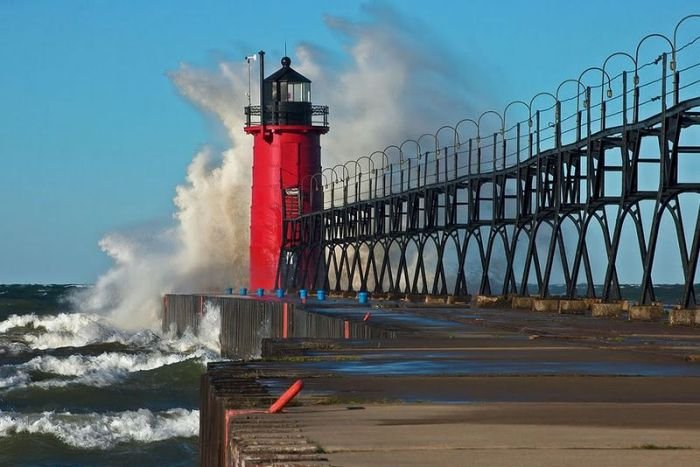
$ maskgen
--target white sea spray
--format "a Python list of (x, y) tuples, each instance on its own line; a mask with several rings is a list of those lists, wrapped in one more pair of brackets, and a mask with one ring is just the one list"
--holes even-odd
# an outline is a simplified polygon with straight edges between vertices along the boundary
[[(241, 130), (245, 123), (243, 108), (247, 104), (248, 70), (244, 61), (223, 61), (214, 68), (199, 68), (184, 64), (169, 75), (180, 94), (206, 115), (213, 118), (224, 128), (229, 140), (229, 147), (221, 152), (205, 146), (194, 157), (188, 168), (185, 182), (175, 189), (175, 226), (161, 231), (142, 233), (112, 233), (101, 239), (100, 246), (114, 261), (112, 268), (100, 277), (93, 288), (84, 289), (74, 296), (74, 301), (83, 312), (103, 312), (124, 328), (158, 328), (162, 294), (174, 291), (218, 291), (247, 284), (249, 219), (252, 154), (250, 137)], [(446, 124), (453, 124), (465, 115), (479, 97), (469, 91), (468, 64), (456, 59), (449, 49), (435, 40), (436, 33), (416, 19), (408, 18), (384, 5), (363, 6), (364, 21), (351, 21), (336, 17), (326, 17), (326, 25), (345, 47), (338, 56), (331, 56), (324, 47), (302, 42), (293, 53), (293, 66), (313, 81), (313, 102), (330, 106), (332, 130), (323, 140), (323, 165), (327, 167), (359, 157)], [(272, 71), (277, 64), (275, 60), (267, 63)], [(258, 100), (257, 91), (253, 89), (252, 101)]]

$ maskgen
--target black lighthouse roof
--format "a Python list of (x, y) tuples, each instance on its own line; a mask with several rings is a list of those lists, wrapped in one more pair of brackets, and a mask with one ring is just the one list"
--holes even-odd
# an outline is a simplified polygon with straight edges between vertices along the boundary
[[(261, 81), (261, 106), (246, 106), (246, 126), (251, 126), (251, 116), (260, 116), (259, 122), (263, 125), (310, 125), (324, 128), (327, 132), (328, 124), (328, 106), (312, 105), (311, 96), (311, 81), (296, 71), (291, 66), (291, 58), (284, 56), (281, 61), (281, 68)], [(264, 52), (261, 52), (261, 78), (264, 74), (263, 65)]]
[(268, 82), (283, 82), (306, 83), (311, 83), (310, 80), (291, 68), (291, 58), (284, 56), (281, 61), (282, 67), (263, 81)]

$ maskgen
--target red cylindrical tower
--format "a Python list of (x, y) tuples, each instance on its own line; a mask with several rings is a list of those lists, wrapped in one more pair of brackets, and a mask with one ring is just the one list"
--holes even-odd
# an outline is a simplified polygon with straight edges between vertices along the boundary
[[(283, 67), (262, 81), (260, 106), (246, 107), (246, 133), (254, 135), (250, 232), (250, 289), (262, 288), (269, 290), (275, 287), (280, 252), (283, 241), (283, 221), (321, 207), (320, 191), (311, 189), (313, 176), (321, 172), (321, 155), (320, 136), (328, 131), (327, 119), (328, 107), (312, 106), (310, 95), (311, 81), (291, 68), (291, 61), (287, 56), (280, 61)], [(264, 72), (261, 53), (261, 79)], [(253, 122), (252, 117), (260, 115), (259, 121)], [(315, 117), (321, 117), (318, 122), (313, 121)]]

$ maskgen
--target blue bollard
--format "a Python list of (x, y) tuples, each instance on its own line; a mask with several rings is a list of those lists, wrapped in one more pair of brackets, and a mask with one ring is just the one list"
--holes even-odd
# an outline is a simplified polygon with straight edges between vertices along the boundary
[(306, 300), (308, 296), (308, 291), (305, 289), (300, 289), (299, 292), (299, 296), (301, 300)]
[(233, 289), (231, 288), (226, 288), (225, 290), (225, 294), (230, 295), (234, 294), (233, 293)]
[(244, 287), (243, 287), (239, 289), (239, 295), (244, 296), (246, 296), (248, 292), (248, 289)]
[(367, 304), (368, 302), (368, 292), (364, 291), (362, 291), (358, 293), (358, 300), (360, 304)]
[(259, 297), (263, 297), (264, 295), (264, 288), (258, 288), (256, 294)]
[(320, 289), (318, 290), (317, 291), (317, 298), (319, 301), (323, 301), (326, 299), (326, 295), (325, 290)]
[(284, 296), (284, 289), (279, 288), (277, 289), (276, 290), (276, 294), (277, 298), (283, 298)]

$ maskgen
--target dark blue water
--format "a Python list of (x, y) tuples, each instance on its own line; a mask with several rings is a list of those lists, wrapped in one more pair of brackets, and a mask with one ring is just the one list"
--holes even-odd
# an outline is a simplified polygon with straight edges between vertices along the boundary
[(217, 351), (196, 336), (188, 335), (179, 338), (148, 330), (128, 332), (117, 329), (101, 316), (72, 312), (65, 296), (75, 290), (75, 286), (51, 285), (0, 285), (0, 465), (192, 465), (197, 463), (199, 414), (198, 407), (199, 378), (207, 360), (216, 358)]

